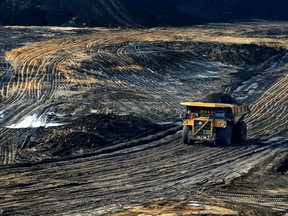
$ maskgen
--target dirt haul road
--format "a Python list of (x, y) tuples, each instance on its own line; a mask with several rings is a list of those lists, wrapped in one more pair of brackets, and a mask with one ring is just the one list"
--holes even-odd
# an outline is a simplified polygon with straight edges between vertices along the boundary
[[(288, 99), (287, 48), (288, 40), (287, 23), (252, 23), (248, 24), (198, 26), (191, 28), (161, 28), (132, 30), (110, 29), (93, 29), (37, 27), (0, 27), (1, 58), (0, 69), (1, 82), (0, 141), (0, 212), (4, 215), (62, 214), (67, 215), (169, 215), (213, 214), (246, 215), (284, 215), (288, 208), (287, 150), (288, 142), (287, 111)], [(226, 147), (219, 147), (205, 144), (185, 145), (181, 143), (181, 120), (178, 114), (184, 111), (178, 102), (199, 99), (217, 91), (233, 95), (240, 103), (250, 103), (252, 112), (247, 118), (249, 133), (247, 142)]]

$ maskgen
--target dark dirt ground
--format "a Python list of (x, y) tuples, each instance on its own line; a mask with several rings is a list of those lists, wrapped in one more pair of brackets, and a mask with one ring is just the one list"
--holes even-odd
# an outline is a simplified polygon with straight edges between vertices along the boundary
[(16, 160), (22, 163), (28, 162), (30, 163), (39, 160), (55, 158), (68, 158), (91, 153), (109, 146), (114, 146), (120, 143), (123, 143), (146, 137), (150, 135), (171, 129), (175, 125), (171, 124), (167, 125), (159, 125), (139, 117), (134, 116), (110, 114), (89, 114), (91, 115), (84, 116), (80, 119), (77, 119), (69, 123), (58, 128), (44, 128), (44, 127), (32, 129), (30, 136), (25, 140), (27, 147)]
[[(288, 84), (287, 80), (288, 48), (287, 23), (251, 23), (232, 25), (211, 25), (186, 28), (163, 28), (131, 30), (40, 27), (0, 27), (1, 58), (0, 71), (1, 80), (0, 133), (0, 215), (33, 215), (37, 212), (48, 215), (247, 215), (287, 215), (288, 190), (287, 157), (287, 122)], [(182, 145), (181, 140), (182, 120), (180, 116), (184, 109), (178, 104), (182, 101), (193, 101), (202, 99), (250, 104), (251, 114), (246, 118), (249, 133), (247, 142), (227, 147), (198, 143), (194, 145)], [(56, 123), (62, 125), (49, 127)]]

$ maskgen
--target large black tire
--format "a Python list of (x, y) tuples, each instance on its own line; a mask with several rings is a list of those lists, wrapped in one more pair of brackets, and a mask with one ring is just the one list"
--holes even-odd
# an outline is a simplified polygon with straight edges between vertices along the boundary
[(246, 122), (242, 121), (240, 122), (238, 122), (235, 126), (233, 132), (233, 141), (239, 143), (245, 142), (247, 137), (247, 126)]
[(226, 128), (218, 128), (218, 139), (216, 140), (216, 144), (220, 146), (227, 146), (231, 145), (232, 141), (232, 134), (233, 126), (231, 125), (227, 125)]
[(185, 144), (193, 144), (193, 141), (190, 140), (188, 134), (190, 132), (192, 132), (192, 128), (190, 126), (184, 125), (182, 133), (182, 142)]

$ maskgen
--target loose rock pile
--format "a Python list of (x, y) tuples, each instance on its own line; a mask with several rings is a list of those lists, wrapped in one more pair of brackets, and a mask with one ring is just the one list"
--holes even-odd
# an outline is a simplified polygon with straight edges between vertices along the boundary
[(224, 103), (231, 104), (240, 105), (240, 103), (238, 101), (228, 94), (222, 93), (214, 93), (207, 96), (207, 97), (202, 99), (201, 101), (209, 103)]

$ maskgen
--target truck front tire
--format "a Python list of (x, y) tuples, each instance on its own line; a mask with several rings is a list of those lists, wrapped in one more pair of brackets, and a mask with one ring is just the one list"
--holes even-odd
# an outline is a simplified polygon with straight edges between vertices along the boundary
[(184, 125), (182, 133), (182, 142), (185, 144), (191, 144), (194, 142), (189, 139), (189, 133), (192, 133), (192, 127), (190, 126)]
[(217, 142), (216, 140), (217, 145), (227, 146), (231, 145), (232, 141), (232, 134), (233, 126), (231, 125), (227, 125), (226, 128), (218, 128), (218, 137)]

